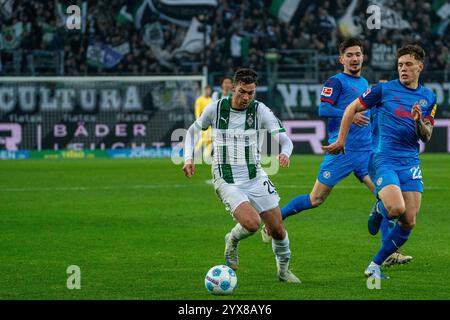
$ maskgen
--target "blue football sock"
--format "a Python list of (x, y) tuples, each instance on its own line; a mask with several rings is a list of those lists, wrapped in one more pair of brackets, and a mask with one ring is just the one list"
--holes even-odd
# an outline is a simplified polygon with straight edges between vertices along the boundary
[(384, 242), (387, 238), (390, 232), (391, 232), (395, 225), (395, 221), (394, 220), (390, 220), (386, 218), (383, 216), (380, 227), (381, 239)]
[(293, 199), (281, 209), (282, 218), (283, 220), (289, 216), (300, 212), (304, 210), (312, 208), (312, 206), (309, 194), (305, 194), (296, 197)]
[(382, 244), (381, 248), (375, 256), (373, 262), (381, 266), (386, 259), (388, 257), (404, 244), (408, 239), (411, 233), (411, 230), (406, 230), (401, 227), (397, 222), (392, 230), (386, 239)]

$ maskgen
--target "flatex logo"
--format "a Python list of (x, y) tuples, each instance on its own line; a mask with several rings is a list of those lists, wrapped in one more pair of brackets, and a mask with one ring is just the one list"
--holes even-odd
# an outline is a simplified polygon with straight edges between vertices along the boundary
[(412, 117), (411, 112), (406, 111), (404, 107), (402, 106), (398, 106), (395, 110), (395, 117), (398, 118), (413, 118), (413, 115)]

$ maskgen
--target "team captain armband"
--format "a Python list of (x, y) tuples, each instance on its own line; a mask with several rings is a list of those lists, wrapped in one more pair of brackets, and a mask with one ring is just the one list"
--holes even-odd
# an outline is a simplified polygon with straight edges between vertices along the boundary
[(424, 118), (428, 119), (434, 126), (434, 120), (437, 108), (437, 104), (435, 103), (433, 107), (434, 108), (430, 108), (430, 112), (425, 115)]

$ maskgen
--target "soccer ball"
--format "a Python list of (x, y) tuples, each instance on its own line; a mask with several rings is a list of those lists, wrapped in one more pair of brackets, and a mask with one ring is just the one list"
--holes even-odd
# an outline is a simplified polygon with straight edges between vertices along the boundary
[(225, 265), (218, 265), (211, 268), (207, 273), (205, 277), (205, 286), (209, 292), (215, 295), (230, 295), (234, 291), (237, 286), (237, 278), (236, 274), (232, 269)]

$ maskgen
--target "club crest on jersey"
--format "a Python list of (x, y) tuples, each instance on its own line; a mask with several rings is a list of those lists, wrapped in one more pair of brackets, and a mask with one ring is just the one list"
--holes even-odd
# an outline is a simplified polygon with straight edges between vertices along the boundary
[(363, 93), (362, 97), (364, 98), (371, 92), (371, 88), (369, 88)]
[(330, 97), (332, 95), (333, 89), (334, 88), (328, 87), (323, 87), (321, 95), (326, 97)]
[(378, 187), (379, 186), (380, 186), (383, 181), (382, 177), (378, 178), (376, 183)]
[(325, 179), (329, 179), (331, 175), (332, 174), (328, 171), (326, 171), (323, 173), (323, 176)]
[(247, 125), (250, 127), (253, 125), (254, 121), (253, 117), (251, 116), (250, 115), (247, 119)]
[(427, 100), (423, 99), (422, 99), (418, 101), (419, 106), (421, 107), (425, 107), (427, 104)]

